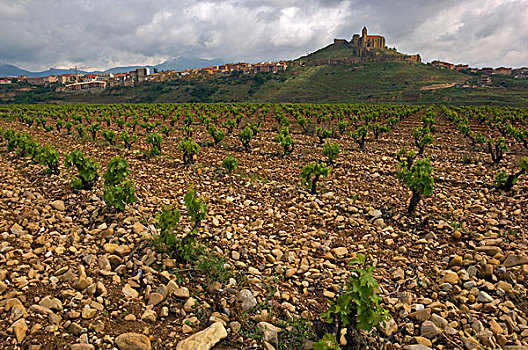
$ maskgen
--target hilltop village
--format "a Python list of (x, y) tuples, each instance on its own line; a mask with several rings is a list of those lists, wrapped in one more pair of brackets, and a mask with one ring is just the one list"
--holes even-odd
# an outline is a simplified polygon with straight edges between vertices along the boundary
[[(146, 67), (136, 69), (127, 73), (109, 73), (105, 72), (85, 74), (76, 73), (30, 78), (26, 76), (10, 77), (0, 77), (0, 84), (10, 84), (15, 82), (46, 86), (60, 85), (55, 88), (56, 92), (95, 91), (113, 87), (131, 87), (148, 82), (163, 82), (181, 79), (197, 79), (207, 77), (227, 76), (234, 73), (240, 74), (275, 73), (286, 71), (290, 66), (356, 64), (381, 61), (386, 62), (399, 61), (417, 63), (422, 63), (420, 54), (410, 55), (402, 54), (387, 46), (385, 37), (380, 35), (369, 35), (366, 27), (364, 27), (361, 34), (354, 34), (350, 41), (343, 39), (334, 39), (333, 44), (297, 60), (254, 63), (231, 63), (195, 69), (156, 71)], [(480, 74), (479, 81), (480, 85), (485, 86), (492, 85), (491, 75), (510, 76), (516, 78), (528, 78), (528, 67), (516, 69), (502, 67), (498, 68), (473, 68), (466, 64), (454, 64), (436, 60), (426, 64), (436, 68), (461, 71), (467, 73)], [(328, 49), (338, 51), (343, 54), (330, 57), (318, 57), (317, 53)]]

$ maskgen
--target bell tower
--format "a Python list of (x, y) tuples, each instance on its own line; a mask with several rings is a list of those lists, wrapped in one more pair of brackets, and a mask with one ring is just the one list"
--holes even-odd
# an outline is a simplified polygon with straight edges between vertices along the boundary
[(368, 42), (367, 35), (368, 37), (366, 25), (364, 28), (363, 26), (362, 33), (362, 46), (365, 47), (367, 46), (367, 40)]

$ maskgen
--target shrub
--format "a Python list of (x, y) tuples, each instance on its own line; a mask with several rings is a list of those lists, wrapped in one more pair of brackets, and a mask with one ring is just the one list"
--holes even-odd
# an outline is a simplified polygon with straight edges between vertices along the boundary
[(322, 151), (322, 154), (328, 158), (328, 160), (329, 164), (333, 164), (340, 152), (340, 148), (338, 144), (336, 143), (326, 143)]
[(288, 155), (292, 153), (294, 149), (294, 144), (293, 140), (290, 135), (288, 127), (282, 127), (279, 132), (277, 136), (276, 140), (283, 148), (285, 156), (286, 155)]
[(223, 160), (222, 165), (222, 167), (228, 171), (230, 173), (234, 170), (235, 170), (238, 164), (237, 159), (230, 154)]
[(169, 135), (173, 130), (173, 128), (171, 127), (169, 127), (165, 125), (163, 125), (161, 129), (161, 132), (167, 137), (169, 137)]
[(91, 190), (93, 187), (99, 176), (98, 171), (99, 165), (92, 158), (86, 157), (82, 154), (81, 150), (78, 149), (66, 156), (66, 160), (65, 164), (68, 168), (72, 166), (76, 167), (78, 171), (78, 177), (73, 176), (72, 181), (72, 188), (78, 189)]
[(130, 150), (132, 146), (137, 140), (137, 135), (135, 134), (134, 133), (131, 137), (126, 130), (124, 130), (120, 133), (120, 137), (123, 142), (124, 142), (124, 146), (126, 150)]
[(209, 134), (213, 137), (214, 143), (216, 146), (218, 144), (224, 139), (225, 135), (221, 130), (217, 129), (215, 125), (211, 124), (210, 124), (208, 128), (208, 130)]
[(332, 131), (323, 127), (324, 128), (318, 127), (316, 129), (316, 134), (319, 139), (319, 143), (322, 144), (323, 144), (325, 139), (331, 137), (332, 135)]
[(378, 139), (379, 135), (381, 135), (383, 133), (388, 132), (390, 131), (390, 127), (386, 125), (382, 125), (378, 123), (375, 123), (375, 124), (371, 126), (372, 131), (376, 140)]
[(68, 134), (71, 135), (73, 126), (73, 122), (69, 121), (65, 122), (65, 125), (64, 125), (66, 129)]
[(192, 251), (196, 243), (196, 238), (198, 234), (198, 228), (201, 222), (205, 218), (207, 211), (207, 207), (202, 198), (198, 197), (195, 189), (190, 188), (184, 199), (184, 203), (187, 209), (187, 213), (192, 226), (191, 231), (185, 235), (179, 240), (176, 239), (175, 232), (179, 225), (180, 217), (180, 213), (175, 204), (168, 206), (164, 206), (162, 212), (157, 214), (155, 226), (161, 231), (157, 241), (169, 248), (178, 261), (188, 261), (191, 257)]
[(80, 138), (84, 138), (86, 134), (86, 131), (83, 125), (81, 124), (79, 124), (75, 126), (75, 130), (77, 131), (78, 135)]
[(151, 145), (150, 155), (161, 155), (161, 149), (162, 137), (159, 133), (156, 132), (147, 134), (146, 139), (146, 143)]
[(338, 128), (341, 135), (345, 135), (344, 134), (348, 125), (348, 122), (344, 120), (340, 120), (338, 123)]
[(431, 175), (432, 170), (430, 162), (428, 158), (416, 161), (414, 165), (409, 170), (408, 163), (405, 161), (400, 162), (397, 176), (412, 192), (412, 196), (408, 208), (408, 214), (411, 215), (414, 213), (416, 207), (420, 201), (422, 196), (428, 196), (432, 195), (433, 185), (433, 178)]
[(228, 119), (222, 123), (222, 125), (225, 129), (226, 128), (228, 134), (230, 134), (234, 131), (233, 130), (237, 124), (235, 120), (229, 119)]
[(62, 127), (63, 127), (64, 123), (64, 121), (60, 118), (59, 117), (56, 121), (56, 128), (57, 132), (60, 132)]
[(526, 157), (521, 160), (519, 167), (522, 168), (517, 172), (509, 175), (505, 172), (500, 172), (496, 174), (495, 180), (495, 184), (497, 188), (509, 192), (517, 182), (520, 176), (528, 172), (528, 157)]
[(111, 159), (107, 166), (107, 170), (103, 176), (105, 180), (105, 186), (103, 196), (103, 198), (108, 207), (111, 207), (122, 212), (125, 210), (127, 204), (132, 203), (137, 201), (137, 197), (135, 195), (135, 190), (130, 180), (127, 179), (130, 172), (128, 168), (130, 163), (119, 155)]
[(117, 136), (116, 132), (113, 132), (115, 131), (108, 129), (106, 129), (102, 131), (101, 134), (106, 141), (111, 145), (115, 145), (115, 143)]
[(303, 167), (300, 175), (302, 183), (310, 190), (312, 194), (316, 194), (317, 190), (316, 191), (317, 182), (321, 176), (326, 177), (330, 174), (330, 168), (326, 166), (325, 162), (319, 163), (313, 162)]
[(189, 164), (194, 163), (194, 156), (198, 154), (200, 150), (200, 149), (197, 143), (192, 140), (192, 138), (181, 140), (178, 147), (183, 153), (183, 161), (185, 165)]
[(98, 130), (100, 130), (100, 124), (98, 123), (93, 123), (95, 124), (91, 124), (87, 129), (92, 135), (92, 138), (95, 142), (96, 138), (96, 135)]
[(250, 142), (254, 135), (252, 129), (248, 126), (246, 126), (238, 135), (239, 138), (244, 148), (249, 152), (250, 150)]
[(129, 166), (129, 162), (124, 158), (118, 155), (110, 160), (107, 166), (107, 169), (103, 177), (105, 179), (104, 186), (112, 186), (121, 183), (126, 180), (130, 173)]
[(42, 164), (48, 166), (49, 171), (54, 174), (59, 174), (59, 154), (53, 147), (47, 146), (43, 146), (38, 152), (36, 160), (39, 164)]
[(499, 164), (501, 160), (502, 160), (504, 155), (503, 154), (504, 151), (508, 151), (508, 147), (505, 141), (505, 137), (500, 137), (496, 142), (493, 138), (487, 141), (488, 147), (488, 151), (490, 154), (492, 158), (492, 160), (495, 164)]
[(428, 127), (417, 127), (413, 129), (413, 134), (415, 142), (415, 145), (419, 148), (418, 155), (422, 155), (424, 151), (426, 145), (431, 144), (432, 144), (433, 138)]
[(389, 318), (388, 311), (384, 309), (379, 305), (381, 298), (377, 294), (378, 284), (376, 280), (373, 276), (374, 266), (371, 258), (358, 253), (357, 257), (350, 262), (351, 265), (358, 265), (360, 266), (352, 269), (353, 274), (347, 282), (345, 291), (340, 294), (336, 301), (332, 303), (328, 311), (322, 315), (326, 322), (335, 325), (335, 334), (334, 338), (327, 337), (326, 339), (330, 344), (335, 343), (335, 339), (341, 336), (341, 331), (343, 328), (347, 329), (346, 335), (347, 344), (352, 345), (354, 340), (352, 334), (357, 334), (356, 330), (370, 331)]
[(359, 127), (358, 127), (356, 131), (352, 132), (350, 132), (350, 135), (359, 146), (361, 150), (362, 149), (363, 149), (366, 138), (368, 135), (368, 127), (367, 125), (363, 125)]

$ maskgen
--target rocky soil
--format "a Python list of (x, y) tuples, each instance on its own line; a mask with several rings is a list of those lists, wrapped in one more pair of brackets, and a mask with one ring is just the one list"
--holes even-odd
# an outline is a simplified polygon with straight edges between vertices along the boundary
[[(349, 136), (331, 141), (340, 143), (341, 152), (329, 178), (322, 179), (318, 195), (311, 195), (300, 186), (299, 173), (303, 165), (323, 157), (316, 137), (303, 135), (293, 125), (296, 148), (292, 156), (283, 157), (272, 130), (274, 119), (267, 120), (248, 154), (234, 135), (225, 139), (219, 147), (202, 147), (195, 165), (184, 166), (177, 148), (178, 136), (163, 141), (163, 156), (150, 158), (137, 149), (148, 149), (141, 141), (128, 156), (139, 201), (120, 214), (108, 209), (102, 199), (102, 182), (92, 191), (76, 191), (70, 188), (70, 171), (61, 165), (61, 175), (46, 174), (44, 168), (5, 150), (5, 144), (0, 142), (0, 349), (210, 349), (310, 349), (312, 326), (305, 325), (300, 318), (316, 323), (350, 276), (348, 262), (359, 253), (368, 253), (376, 258), (375, 274), (384, 306), (392, 317), (376, 334), (367, 335), (370, 349), (528, 349), (528, 261), (527, 250), (528, 218), (528, 177), (521, 178), (509, 195), (493, 189), (494, 174), (502, 168), (513, 169), (523, 151), (513, 145), (500, 166), (493, 165), (488, 154), (474, 150), (443, 115), (437, 116), (434, 145), (425, 148), (432, 161), (435, 179), (434, 194), (420, 203), (416, 217), (404, 214), (411, 195), (395, 177), (397, 163), (393, 156), (402, 146), (413, 148), (412, 127), (420, 124), (418, 114), (400, 122), (391, 132), (369, 140), (362, 152)], [(152, 239), (158, 232), (153, 226), (155, 214), (166, 204), (176, 201), (184, 212), (183, 197), (191, 183), (205, 200), (209, 210), (200, 230), (199, 243), (204, 247), (202, 263), (177, 264), (168, 254), (157, 251)], [(104, 144), (0, 120), (0, 126), (30, 133), (37, 141), (54, 145), (63, 156), (77, 147), (104, 165), (121, 150)], [(219, 165), (229, 152), (239, 160), (239, 171), (228, 175)], [(197, 140), (210, 142), (210, 136), (202, 130), (194, 134)]]

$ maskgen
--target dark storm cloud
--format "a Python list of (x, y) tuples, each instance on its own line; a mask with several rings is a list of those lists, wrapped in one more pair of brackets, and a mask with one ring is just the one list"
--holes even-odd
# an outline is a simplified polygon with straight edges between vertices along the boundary
[(230, 61), (254, 61), (295, 58), (329, 44), (334, 37), (349, 39), (366, 24), (370, 33), (385, 34), (388, 45), (407, 53), (420, 53), (425, 60), (441, 59), (479, 66), (516, 66), (527, 65), (528, 49), (528, 0), (435, 0), (423, 0), (414, 2), (399, 0), (342, 1), (338, 0), (240, 0), (225, 1), (159, 0), (154, 2), (143, 0), (84, 1), (80, 0), (0, 0), (0, 62), (15, 64), (30, 69), (44, 69), (50, 66), (96, 68), (133, 64), (155, 64), (169, 58), (183, 55), (226, 59)]

